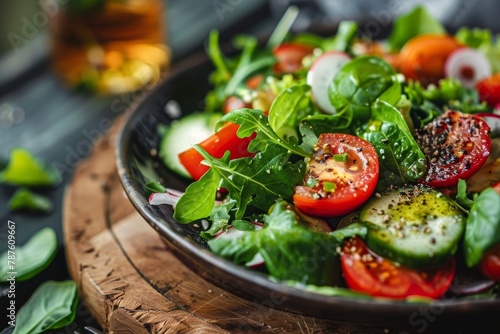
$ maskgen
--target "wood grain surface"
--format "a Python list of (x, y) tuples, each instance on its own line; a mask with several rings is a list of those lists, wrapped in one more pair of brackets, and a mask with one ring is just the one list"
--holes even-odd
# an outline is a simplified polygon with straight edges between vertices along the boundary
[(63, 222), (67, 260), (70, 273), (78, 285), (80, 297), (106, 332), (111, 333), (234, 333), (247, 332), (272, 333), (431, 333), (430, 327), (413, 327), (408, 324), (395, 325), (352, 323), (307, 317), (270, 308), (236, 296), (215, 286), (196, 275), (172, 254), (166, 243), (142, 218), (133, 208), (121, 187), (115, 167), (114, 150), (115, 135), (121, 118), (106, 136), (97, 142), (90, 157), (77, 167), (72, 181), (66, 190), (63, 214)]

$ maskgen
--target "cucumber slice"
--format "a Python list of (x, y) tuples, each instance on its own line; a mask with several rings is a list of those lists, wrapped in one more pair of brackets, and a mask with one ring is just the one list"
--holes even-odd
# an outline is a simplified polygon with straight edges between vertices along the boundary
[(222, 116), (222, 114), (218, 113), (197, 112), (186, 116), (178, 120), (173, 121), (164, 133), (160, 146), (160, 156), (165, 164), (169, 169), (182, 176), (187, 178), (191, 178), (191, 176), (181, 163), (178, 157), (180, 153), (201, 142), (213, 134), (215, 125)]
[(370, 249), (382, 256), (410, 267), (423, 267), (443, 264), (457, 249), (458, 243), (464, 232), (466, 217), (459, 207), (451, 200), (435, 189), (422, 185), (412, 187), (408, 187), (390, 190), (380, 197), (375, 197), (369, 201), (360, 214), (360, 221), (368, 226), (367, 244)]

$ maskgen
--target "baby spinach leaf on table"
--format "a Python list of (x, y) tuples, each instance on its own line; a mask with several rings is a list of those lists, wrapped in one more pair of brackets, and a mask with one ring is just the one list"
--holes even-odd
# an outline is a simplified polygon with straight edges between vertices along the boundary
[(443, 34), (447, 33), (442, 24), (422, 5), (416, 7), (411, 11), (404, 15), (399, 16), (395, 21), (392, 31), (388, 39), (388, 44), (391, 51), (397, 51), (401, 49), (408, 40), (418, 35), (428, 33)]
[(47, 281), (38, 287), (28, 301), (22, 306), (17, 315), (16, 324), (13, 334), (32, 334), (41, 333), (45, 331), (64, 327), (72, 323), (76, 315), (76, 308), (78, 301), (76, 284), (72, 281), (57, 282), (53, 281)]
[[(14, 271), (17, 272), (16, 276), (16, 280), (20, 282), (25, 281), (35, 276), (47, 267), (52, 261), (55, 255), (58, 245), (56, 234), (53, 229), (47, 227), (34, 234), (24, 245), (15, 247), (15, 259), (11, 260), (9, 250), (6, 251), (0, 255), (0, 282), (6, 282), (10, 276), (6, 273)], [(9, 259), (15, 263), (15, 270), (11, 270), (9, 267)]]
[(401, 114), (398, 110), (386, 102), (382, 101), (377, 101), (373, 104), (372, 113), (372, 119), (363, 130), (361, 134), (362, 138), (370, 142), (375, 148), (379, 157), (379, 162), (381, 170), (381, 176), (385, 178), (387, 184), (400, 185), (418, 180), (426, 173), (426, 165), (425, 156), (417, 144)]
[(269, 145), (281, 146), (292, 153), (304, 157), (311, 155), (307, 152), (306, 152), (294, 142), (281, 139), (272, 128), (267, 117), (261, 110), (243, 108), (241, 109), (235, 109), (223, 116), (216, 126), (216, 131), (227, 122), (232, 122), (240, 125), (240, 126), (237, 132), (238, 137), (243, 138), (251, 136), (254, 132), (257, 136), (249, 143), (248, 150), (251, 152), (263, 151)]
[(401, 85), (393, 68), (386, 62), (379, 57), (371, 56), (362, 56), (352, 60), (343, 66), (335, 76), (333, 81), (329, 87), (329, 97), (332, 104), (338, 112), (344, 112), (347, 110), (352, 111), (353, 119), (359, 125), (363, 123), (369, 119), (371, 114), (371, 105), (375, 100), (380, 99), (385, 101), (393, 105), (400, 99), (401, 93)]
[(464, 240), (464, 250), (466, 262), (469, 267), (479, 264), (485, 252), (494, 245), (500, 242), (500, 195), (492, 188), (487, 188), (476, 197), (468, 216), (467, 221)]
[(0, 173), (0, 183), (4, 183), (22, 186), (51, 186), (60, 182), (61, 176), (56, 169), (35, 157), (31, 152), (23, 148), (13, 148), (10, 152), (9, 163)]
[(11, 198), (8, 203), (9, 208), (14, 211), (28, 210), (30, 211), (48, 213), (53, 210), (53, 204), (51, 200), (46, 197), (32, 192), (26, 188), (23, 187), (18, 189)]
[(302, 85), (295, 85), (280, 92), (273, 102), (269, 110), (269, 123), (271, 127), (277, 135), (285, 140), (288, 137), (293, 136), (298, 137), (296, 129), (298, 128), (299, 121), (306, 116), (312, 114), (313, 112), (309, 102), (311, 101), (309, 92), (311, 87), (303, 83)]
[[(185, 192), (179, 199), (175, 207), (173, 216), (176, 221), (180, 223), (189, 223), (209, 216), (213, 209), (215, 204), (215, 196), (221, 180), (221, 175), (213, 169), (209, 169), (198, 181), (192, 183), (187, 187)], [(220, 160), (223, 161), (229, 161), (229, 152), (228, 150)]]

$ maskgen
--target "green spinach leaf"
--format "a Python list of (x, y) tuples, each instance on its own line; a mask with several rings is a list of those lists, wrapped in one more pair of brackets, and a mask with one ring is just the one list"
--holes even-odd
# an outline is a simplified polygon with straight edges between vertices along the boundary
[(280, 92), (271, 105), (269, 112), (269, 124), (276, 134), (285, 140), (291, 136), (298, 137), (297, 132), (298, 124), (301, 119), (308, 115), (310, 115), (314, 112), (310, 106), (310, 86), (304, 84), (300, 85), (295, 85)]
[(378, 101), (373, 104), (372, 119), (364, 129), (361, 134), (363, 138), (371, 143), (375, 148), (379, 157), (379, 161), (381, 170), (381, 176), (388, 182), (384, 186), (391, 184), (396, 185), (400, 185), (418, 180), (426, 173), (426, 167), (425, 156), (417, 144), (400, 112), (395, 108), (386, 102), (382, 101)]
[(492, 188), (487, 188), (476, 197), (468, 216), (467, 221), (464, 240), (464, 250), (466, 262), (469, 267), (476, 265), (480, 262), (485, 252), (494, 245), (500, 242), (500, 195)]
[(352, 60), (343, 66), (335, 76), (333, 81), (329, 87), (329, 97), (332, 104), (338, 113), (351, 112), (354, 120), (360, 125), (369, 119), (371, 115), (371, 105), (378, 99), (383, 100), (394, 106), (401, 97), (401, 85), (393, 68), (381, 58), (373, 56), (362, 56)]
[(31, 152), (23, 148), (13, 148), (10, 152), (9, 164), (0, 173), (0, 183), (4, 183), (22, 186), (50, 186), (55, 185), (60, 182), (61, 176), (56, 169), (34, 157)]
[(424, 6), (421, 5), (416, 7), (407, 14), (399, 16), (395, 21), (394, 26), (388, 40), (388, 44), (391, 51), (397, 51), (401, 49), (408, 40), (418, 35), (428, 33), (441, 34), (445, 34), (446, 30), (440, 22), (432, 16)]
[[(221, 181), (221, 175), (211, 168), (196, 182), (193, 182), (187, 187), (185, 192), (179, 199), (179, 200), (175, 206), (173, 218), (180, 223), (189, 223), (209, 216), (213, 209), (215, 204), (215, 195)], [(221, 161), (225, 161), (229, 160), (229, 151), (227, 151)]]
[(474, 202), (474, 201), (468, 198), (466, 190), (467, 190), (467, 184), (465, 180), (461, 179), (459, 179), (457, 186), (457, 194), (455, 200), (458, 204), (467, 209), (471, 208)]
[(72, 281), (57, 282), (53, 281), (47, 281), (38, 287), (28, 301), (22, 306), (17, 315), (16, 324), (13, 334), (32, 334), (41, 333), (48, 330), (61, 328), (70, 324), (73, 322), (76, 314), (76, 308), (78, 301), (76, 284)]
[[(15, 258), (12, 260), (13, 251), (9, 249), (0, 255), (0, 282), (6, 282), (11, 276), (7, 273), (13, 271), (17, 272), (16, 276), (16, 280), (20, 282), (25, 281), (35, 276), (46, 268), (52, 261), (56, 253), (58, 245), (56, 234), (53, 229), (47, 227), (34, 234), (23, 246), (17, 246), (15, 249)], [(11, 261), (15, 263), (15, 270), (10, 269), (9, 265)]]
[(53, 210), (53, 204), (51, 200), (46, 197), (32, 192), (26, 188), (23, 187), (18, 189), (11, 198), (8, 203), (9, 208), (14, 211), (28, 210), (30, 211), (48, 213)]

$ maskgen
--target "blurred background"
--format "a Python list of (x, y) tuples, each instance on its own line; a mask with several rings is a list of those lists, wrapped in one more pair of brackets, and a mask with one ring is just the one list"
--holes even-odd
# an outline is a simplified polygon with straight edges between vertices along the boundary
[[(293, 29), (302, 30), (314, 25), (334, 25), (344, 19), (359, 20), (361, 32), (374, 37), (382, 30), (386, 30), (394, 18), (419, 4), (423, 4), (452, 31), (461, 26), (489, 28), (496, 32), (500, 31), (500, 2), (496, 0), (254, 0), (126, 0), (121, 2), (139, 6), (148, 1), (160, 3), (161, 7), (150, 13), (161, 21), (146, 21), (145, 26), (155, 25), (156, 32), (141, 48), (125, 51), (116, 46), (119, 51), (107, 56), (103, 47), (96, 47), (90, 40), (86, 55), (91, 61), (91, 68), (82, 75), (73, 75), (77, 62), (63, 63), (73, 55), (73, 43), (77, 35), (92, 35), (72, 16), (55, 19), (60, 4), (72, 5), (76, 14), (101, 5), (104, 0), (5, 0), (1, 2), (0, 21), (0, 161), (6, 158), (10, 149), (19, 145), (28, 149), (36, 156), (63, 169), (63, 185), (42, 192), (54, 201), (56, 208), (52, 213), (43, 216), (9, 212), (5, 204), (15, 189), (0, 186), (0, 239), (6, 236), (5, 222), (9, 219), (23, 224), (16, 237), (19, 244), (23, 244), (33, 233), (45, 226), (51, 226), (56, 230), (61, 248), (50, 269), (32, 281), (20, 285), (18, 299), (20, 303), (27, 299), (36, 286), (46, 279), (67, 279), (62, 241), (61, 216), (61, 203), (64, 193), (64, 185), (70, 180), (76, 163), (91, 153), (91, 143), (106, 131), (111, 121), (122, 113), (138, 96), (126, 93), (137, 81), (128, 86), (109, 84), (116, 82), (115, 78), (138, 68), (148, 75), (133, 80), (148, 81), (158, 73), (143, 64), (140, 56), (156, 54), (155, 62), (164, 70), (169, 62), (173, 67), (194, 53), (204, 51), (210, 29), (219, 29), (221, 41), (227, 41), (239, 33), (269, 34), (289, 5), (297, 5), (301, 10)], [(116, 20), (113, 16), (96, 19), (103, 31), (110, 31), (119, 26), (118, 36), (127, 29), (128, 19)], [(63, 43), (57, 46), (57, 53), (61, 59), (60, 68), (50, 67), (51, 36), (57, 35)], [(105, 75), (105, 85), (101, 81), (103, 73), (95, 73), (106, 65), (112, 70)], [(101, 87), (108, 93), (112, 90), (119, 95), (98, 94)], [(6, 298), (2, 298), (0, 305), (2, 309)], [(115, 108), (117, 100), (120, 108)]]

